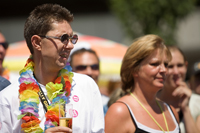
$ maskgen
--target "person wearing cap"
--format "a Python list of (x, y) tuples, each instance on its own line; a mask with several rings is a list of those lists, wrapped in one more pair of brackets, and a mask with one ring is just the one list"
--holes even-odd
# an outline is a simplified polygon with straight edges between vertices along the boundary
[(1, 32), (0, 30), (0, 76), (1, 76), (10, 81), (11, 82), (17, 81), (19, 77), (18, 74), (14, 73), (15, 72), (10, 72), (10, 70), (8, 68), (4, 67), (3, 66), (3, 62), (6, 55), (7, 50), (9, 46), (9, 45), (4, 36)]
[(200, 95), (200, 61), (196, 62), (195, 62), (192, 68), (193, 70), (192, 69), (192, 74), (190, 78), (189, 83), (191, 90), (195, 93)]

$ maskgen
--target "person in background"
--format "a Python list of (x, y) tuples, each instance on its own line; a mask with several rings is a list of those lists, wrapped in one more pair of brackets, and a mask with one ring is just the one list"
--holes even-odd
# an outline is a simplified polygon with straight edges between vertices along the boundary
[[(72, 72), (71, 67), (67, 61), (71, 51), (78, 40), (78, 35), (74, 34), (71, 25), (74, 17), (66, 8), (56, 4), (44, 4), (36, 7), (30, 14), (25, 23), (24, 32), (24, 36), (31, 55), (28, 59), (25, 66), (20, 72), (19, 82), (15, 82), (10, 85), (0, 93), (0, 122), (1, 124), (0, 133), (19, 133), (24, 132), (28, 133), (32, 132), (43, 133), (41, 132), (50, 133), (57, 132), (68, 133), (73, 131), (73, 133), (104, 133), (104, 117), (100, 92), (98, 87), (92, 78), (84, 75)], [(59, 105), (64, 103), (73, 104), (73, 119), (68, 122), (73, 128), (59, 126)]]
[(163, 101), (173, 106), (179, 114), (180, 124), (181, 133), (199, 133), (200, 131), (200, 106), (199, 102), (200, 100), (200, 96), (192, 93), (191, 89), (190, 89), (185, 81), (188, 63), (181, 49), (180, 49), (176, 46), (168, 46), (169, 49), (172, 55), (172, 60), (169, 62), (168, 67), (168, 73), (163, 89), (157, 93), (158, 98)]
[(5, 78), (11, 82), (15, 82), (17, 81), (19, 77), (18, 74), (16, 74), (12, 72), (8, 71), (10, 70), (4, 67), (3, 66), (3, 62), (6, 55), (7, 50), (9, 46), (9, 45), (4, 36), (1, 32), (0, 30), (0, 76), (4, 77)]
[[(90, 77), (98, 84), (98, 80), (100, 73), (99, 61), (99, 57), (98, 56), (94, 50), (90, 49), (81, 48), (73, 52), (70, 57), (70, 64), (72, 68), (72, 71), (78, 73), (88, 75)], [(109, 99), (109, 97), (101, 93), (102, 100), (103, 106), (106, 106)], [(104, 116), (106, 112), (104, 110)]]
[(0, 78), (0, 92), (2, 90), (9, 85), (10, 85), (10, 81), (9, 81), (3, 77), (1, 75)]
[(192, 68), (193, 70), (192, 69), (192, 74), (189, 80), (190, 89), (194, 92), (193, 93), (199, 94), (200, 96), (200, 61), (196, 62), (195, 62)]
[(114, 92), (116, 90), (119, 88), (121, 88), (121, 80), (119, 79), (111, 80), (113, 79), (109, 80), (108, 85), (107, 83), (107, 88), (109, 97), (111, 97), (111, 96)]
[(70, 64), (72, 68), (72, 71), (79, 73), (88, 75), (89, 76), (98, 84), (98, 79), (100, 74), (99, 65), (99, 58), (94, 50), (90, 49), (80, 48), (82, 49), (79, 49), (73, 52), (70, 57)]
[(104, 113), (105, 115), (107, 111), (111, 104), (115, 102), (121, 97), (124, 95), (122, 90), (121, 87), (121, 81), (119, 80), (109, 80), (108, 84), (107, 85), (108, 87), (107, 88), (108, 92), (107, 90), (109, 97), (109, 99), (106, 105), (104, 105)]
[(163, 88), (165, 79), (167, 73), (167, 69), (168, 63), (171, 59), (171, 53), (164, 44), (163, 39), (156, 35), (146, 35), (135, 40), (129, 47), (123, 59), (120, 73), (122, 84), (122, 88), (127, 94), (119, 99), (109, 107), (105, 117), (105, 133), (125, 133), (129, 132), (140, 133), (145, 133), (149, 132), (154, 133), (168, 132), (173, 133), (180, 133), (178, 122), (179, 122), (178, 115), (174, 108), (156, 98), (156, 93)]

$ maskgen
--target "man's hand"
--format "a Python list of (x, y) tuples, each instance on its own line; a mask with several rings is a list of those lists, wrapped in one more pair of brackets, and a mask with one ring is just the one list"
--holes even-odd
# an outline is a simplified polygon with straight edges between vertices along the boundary
[(56, 127), (49, 128), (44, 132), (47, 133), (72, 133), (72, 129), (71, 129), (67, 127), (63, 127), (60, 126)]

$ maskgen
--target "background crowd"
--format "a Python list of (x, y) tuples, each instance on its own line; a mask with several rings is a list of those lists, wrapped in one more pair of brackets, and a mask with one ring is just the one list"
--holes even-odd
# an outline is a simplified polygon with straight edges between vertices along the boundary
[[(95, 51), (84, 47), (70, 53), (74, 46), (72, 40), (74, 36), (70, 25), (71, 19), (64, 17), (60, 19), (49, 16), (59, 22), (58, 25), (52, 23), (56, 30), (43, 31), (43, 35), (37, 30), (33, 33), (28, 33), (26, 28), (30, 28), (28, 22), (34, 21), (29, 18), (25, 26), (25, 32), (30, 35), (25, 36), (29, 48), (33, 57), (36, 66), (34, 70), (34, 76), (36, 80), (42, 87), (45, 91), (45, 84), (55, 79), (58, 72), (65, 67), (66, 61), (70, 62), (72, 68), (72, 72), (75, 73), (75, 86), (72, 85), (72, 96), (84, 97), (85, 101), (81, 101), (83, 105), (76, 103), (71, 96), (71, 100), (80, 114), (85, 115), (83, 118), (79, 116), (75, 121), (73, 130), (79, 132), (83, 131), (88, 132), (104, 132), (104, 116), (105, 118), (105, 133), (113, 132), (117, 133), (128, 132), (149, 132), (160, 133), (160, 131), (174, 133), (182, 132), (183, 133), (196, 133), (200, 132), (200, 106), (198, 102), (200, 99), (200, 62), (195, 62), (192, 66), (192, 72), (187, 76), (189, 62), (181, 49), (177, 46), (168, 46), (160, 36), (152, 34), (148, 34), (135, 39), (128, 48), (126, 53), (123, 58), (120, 74), (122, 80), (115, 82), (109, 81), (107, 88), (107, 93), (102, 92), (97, 85), (99, 76), (101, 74), (100, 63), (100, 59)], [(1, 111), (12, 112), (19, 108), (18, 104), (13, 108), (11, 98), (18, 98), (17, 88), (14, 97), (6, 97), (7, 94), (15, 87), (20, 75), (11, 72), (2, 65), (9, 45), (2, 33), (0, 33), (0, 76), (0, 91), (1, 97), (0, 102), (1, 116), (5, 117), (0, 119), (3, 124), (7, 122), (11, 124), (8, 127), (0, 129), (6, 131), (12, 131), (12, 122), (7, 119)], [(70, 55), (61, 55), (62, 58), (66, 58), (62, 63), (59, 59), (53, 63), (48, 61), (55, 59), (56, 55), (49, 56), (52, 50), (62, 51), (63, 48)], [(68, 37), (67, 44), (59, 37), (55, 38), (57, 30), (64, 35), (66, 31), (72, 38)], [(87, 88), (90, 94), (96, 95), (90, 99), (89, 94), (79, 94), (84, 90), (73, 91), (77, 87), (85, 89)], [(58, 131), (63, 131), (72, 132), (67, 128), (56, 127), (45, 132)], [(54, 39), (60, 39), (60, 42), (56, 42), (58, 49), (54, 49), (54, 45), (46, 46), (52, 43)], [(20, 121), (14, 118), (18, 125), (13, 130), (20, 132), (19, 125)], [(88, 120), (85, 126), (75, 126)], [(49, 48), (49, 51), (43, 50), (41, 48)], [(90, 126), (92, 121), (95, 121), (94, 125)], [(63, 25), (68, 28), (62, 30)], [(81, 110), (83, 106), (89, 108)], [(10, 106), (9, 110), (4, 106)], [(42, 117), (42, 123), (44, 123), (44, 117)], [(17, 117), (12, 115), (8, 118)], [(90, 107), (94, 104), (96, 108)], [(52, 76), (47, 73), (54, 73)], [(50, 76), (48, 79), (43, 76)], [(9, 103), (5, 103), (8, 98)], [(89, 115), (87, 109), (91, 111)], [(60, 46), (63, 42), (64, 46)], [(40, 47), (43, 43), (44, 47)], [(92, 100), (87, 103), (84, 102)], [(32, 41), (32, 36), (34, 36)]]

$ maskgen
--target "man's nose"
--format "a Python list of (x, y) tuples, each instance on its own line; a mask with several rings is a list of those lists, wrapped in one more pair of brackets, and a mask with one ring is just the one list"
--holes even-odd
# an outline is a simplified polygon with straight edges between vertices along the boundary
[(65, 47), (63, 48), (72, 49), (74, 48), (74, 44), (69, 40), (68, 44), (63, 46)]
[(87, 66), (86, 71), (85, 69), (86, 74), (90, 76), (91, 75), (93, 70), (92, 70), (90, 66)]

